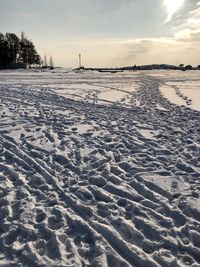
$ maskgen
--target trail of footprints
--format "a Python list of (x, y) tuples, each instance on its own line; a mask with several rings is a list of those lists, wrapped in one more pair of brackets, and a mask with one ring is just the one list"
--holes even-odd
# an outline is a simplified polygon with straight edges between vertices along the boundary
[(176, 94), (184, 100), (188, 106), (192, 104), (192, 100), (188, 98), (188, 97), (183, 95), (180, 90), (177, 86), (172, 86), (174, 89)]
[[(1, 88), (0, 119), (1, 124), (0, 149), (0, 266), (89, 266), (93, 267), (160, 266), (190, 266), (195, 267), (200, 265), (200, 212), (196, 205), (192, 206), (188, 200), (192, 200), (194, 204), (199, 201), (200, 181), (200, 150), (197, 144), (200, 143), (199, 113), (188, 109), (170, 104), (159, 92), (159, 81), (146, 75), (140, 88), (133, 96), (142, 106), (133, 108), (97, 106), (67, 100), (49, 91), (34, 91), (18, 89)], [(162, 178), (172, 177), (171, 188), (167, 191), (144, 178), (146, 174), (158, 175)], [(142, 122), (144, 127), (156, 130), (155, 139), (143, 137), (140, 130)], [(181, 178), (189, 183), (189, 189), (183, 194), (177, 181)], [(89, 127), (85, 131), (78, 129), (80, 124)], [(166, 111), (159, 111), (156, 104), (163, 106)], [(15, 128), (19, 122), (22, 128)]]

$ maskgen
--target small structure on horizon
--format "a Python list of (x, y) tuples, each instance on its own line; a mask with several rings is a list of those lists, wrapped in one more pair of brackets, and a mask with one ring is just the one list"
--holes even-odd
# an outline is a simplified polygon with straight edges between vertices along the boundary
[(82, 66), (82, 61), (81, 54), (79, 54), (79, 65), (78, 69), (81, 70), (79, 69), (84, 69), (84, 66)]

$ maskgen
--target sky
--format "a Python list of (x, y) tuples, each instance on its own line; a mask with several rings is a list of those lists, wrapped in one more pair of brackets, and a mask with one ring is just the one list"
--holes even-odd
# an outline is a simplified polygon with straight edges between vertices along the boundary
[(48, 57), (52, 56), (56, 66), (67, 67), (74, 67), (78, 66), (78, 54), (81, 53), (82, 57), (82, 64), (86, 67), (113, 67), (149, 64), (161, 64), (163, 63), (176, 65), (181, 64), (191, 64), (195, 66), (200, 64), (200, 0), (0, 0), (0, 32), (4, 33), (9, 32), (16, 33), (19, 37), (22, 31), (31, 39), (35, 45), (37, 50), (42, 57), (46, 54)]

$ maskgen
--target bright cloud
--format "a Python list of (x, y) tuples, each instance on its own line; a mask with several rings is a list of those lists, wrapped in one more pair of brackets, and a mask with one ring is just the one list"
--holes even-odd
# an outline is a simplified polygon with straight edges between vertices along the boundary
[(169, 20), (170, 22), (173, 16), (177, 11), (179, 9), (182, 7), (185, 1), (186, 0), (164, 0), (164, 6), (166, 7), (168, 15), (165, 21), (163, 22), (165, 23), (169, 22)]
[(175, 34), (175, 38), (180, 39), (187, 39), (193, 41), (195, 41), (195, 39), (199, 41), (199, 37), (198, 39), (194, 38), (198, 35), (200, 35), (200, 2), (198, 2), (193, 10), (189, 12), (188, 16), (176, 29), (175, 27), (176, 32)]

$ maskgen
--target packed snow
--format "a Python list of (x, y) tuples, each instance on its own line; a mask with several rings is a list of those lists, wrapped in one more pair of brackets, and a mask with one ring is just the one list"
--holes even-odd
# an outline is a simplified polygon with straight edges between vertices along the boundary
[(103, 73), (88, 71), (77, 71), (62, 69), (56, 69), (52, 71), (39, 70), (0, 71), (0, 267), (38, 267), (42, 266), (55, 267), (141, 267), (171, 267), (200, 266), (200, 79), (200, 71), (154, 71), (111, 73)]

